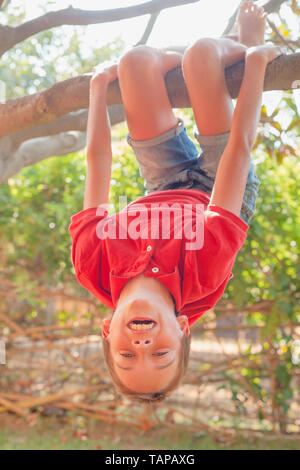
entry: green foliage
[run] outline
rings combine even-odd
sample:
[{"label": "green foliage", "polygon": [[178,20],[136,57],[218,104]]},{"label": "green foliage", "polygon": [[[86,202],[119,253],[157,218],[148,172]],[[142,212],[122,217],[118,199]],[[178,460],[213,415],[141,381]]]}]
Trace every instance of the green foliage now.
[{"label": "green foliage", "polygon": [[[52,278],[58,284],[74,280],[72,274],[73,270],[71,262],[71,241],[68,231],[71,216],[83,209],[83,200],[86,168],[85,153],[81,153],[48,159],[30,167],[25,168],[16,176],[1,186],[0,191],[1,208],[5,209],[0,212],[0,223],[3,228],[2,233],[2,249],[5,254],[8,277],[23,284],[38,278],[38,284],[47,286]],[[118,211],[120,194],[126,196],[128,203],[142,195],[144,190],[143,181],[139,175],[138,167],[131,149],[122,139],[115,137],[113,144],[115,151],[113,162],[111,197],[110,201]],[[124,124],[117,132],[126,133]]]},{"label": "green foliage", "polygon": [[[30,304],[34,305],[34,298],[40,286],[44,285],[65,283],[69,279],[74,282],[70,255],[71,241],[67,230],[72,215],[82,209],[85,174],[85,156],[81,153],[50,159],[25,169],[0,187],[0,221],[2,228],[2,252],[7,277],[20,285],[19,300],[23,296]],[[39,33],[18,44],[3,55],[0,67],[0,79],[6,83],[6,99],[15,98],[40,91],[51,86],[56,82],[91,71],[94,65],[107,60],[114,60],[119,57],[124,47],[123,41],[119,38],[112,40],[100,48],[94,47],[87,48],[82,40],[87,27],[63,26]],[[4,12],[0,11],[0,22],[15,27],[27,20],[26,5],[7,4]],[[130,173],[130,163],[126,160],[117,177]],[[51,2],[45,2],[40,8],[40,15],[52,9]],[[134,190],[131,197],[135,195]]]},{"label": "green foliage", "polygon": [[11,274],[13,278],[18,272],[18,277],[25,271],[31,271],[33,276],[38,274],[39,282],[44,281],[46,285],[52,277],[56,277],[57,282],[62,281],[71,268],[70,254],[70,241],[67,234],[67,230],[71,215],[82,207],[82,196],[85,174],[85,163],[83,157],[76,159],[71,155],[49,159],[34,166],[24,169],[16,178],[12,178],[2,186],[0,192],[6,200],[5,211],[1,213],[0,222],[3,227],[3,238],[6,242],[7,265],[15,268]]},{"label": "green foliage", "polygon": [[66,31],[66,35],[62,35],[61,31],[51,30],[42,32],[28,39],[22,43],[22,49],[18,44],[13,48],[3,55],[0,67],[0,79],[7,84],[6,93],[7,91],[6,99],[17,98],[28,94],[32,94],[43,90],[49,88],[57,82],[85,73],[91,72],[93,66],[101,62],[119,57],[124,47],[122,39],[117,39],[100,48],[93,48],[87,55],[80,45],[80,36],[85,33],[77,27],[72,29],[72,33]]},{"label": "green foliage", "polygon": [[[88,47],[82,39],[85,35],[87,26],[70,26],[66,25],[38,33],[13,47],[2,56],[0,66],[0,79],[6,83],[6,98],[9,99],[39,92],[52,86],[57,82],[82,74],[91,72],[92,67],[107,60],[117,60],[124,49],[124,41],[120,38],[116,38],[109,41],[103,47]],[[15,26],[26,21],[25,12],[25,6],[12,7],[8,8],[8,12],[4,14],[0,12],[0,23]]]},{"label": "green foliage", "polygon": [[256,206],[256,214],[250,223],[251,227],[249,230],[247,239],[237,258],[234,268],[234,277],[231,281],[228,290],[227,297],[232,299],[240,306],[257,302],[261,300],[272,300],[273,304],[272,316],[264,317],[258,312],[251,316],[253,323],[266,322],[265,335],[271,334],[279,321],[284,323],[288,320],[296,320],[299,309],[299,284],[300,266],[299,262],[300,218],[298,203],[300,192],[300,162],[293,157],[285,158],[281,167],[267,158],[258,167],[258,175],[261,181],[259,195]]},{"label": "green foliage", "polygon": [[[257,170],[261,183],[256,209],[256,214],[252,220],[247,239],[237,258],[233,271],[234,277],[228,285],[225,297],[232,300],[240,307],[266,300],[273,303],[269,314],[259,311],[247,315],[247,324],[260,326],[262,344],[265,355],[253,355],[250,347],[244,356],[250,365],[242,369],[242,373],[253,394],[263,403],[269,394],[260,379],[268,370],[274,357],[278,358],[277,366],[273,373],[276,379],[274,393],[275,404],[286,414],[296,390],[291,385],[293,372],[299,367],[299,360],[293,357],[294,339],[284,333],[282,328],[291,322],[297,322],[300,314],[300,265],[299,261],[300,217],[298,202],[300,194],[300,161],[292,157],[285,157],[280,166],[268,158],[259,164]],[[249,390],[245,389],[245,384],[231,382],[230,386],[235,404],[237,389],[244,400],[249,394]],[[262,418],[261,410],[258,417]],[[255,371],[255,365],[260,367]]]}]

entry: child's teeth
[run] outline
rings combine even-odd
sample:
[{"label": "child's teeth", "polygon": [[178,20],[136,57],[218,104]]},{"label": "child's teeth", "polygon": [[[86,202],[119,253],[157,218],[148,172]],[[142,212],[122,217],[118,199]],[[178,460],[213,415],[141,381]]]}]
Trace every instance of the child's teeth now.
[{"label": "child's teeth", "polygon": [[130,324],[130,328],[136,330],[146,330],[152,328],[153,324],[153,322],[146,324],[138,324],[132,323]]}]

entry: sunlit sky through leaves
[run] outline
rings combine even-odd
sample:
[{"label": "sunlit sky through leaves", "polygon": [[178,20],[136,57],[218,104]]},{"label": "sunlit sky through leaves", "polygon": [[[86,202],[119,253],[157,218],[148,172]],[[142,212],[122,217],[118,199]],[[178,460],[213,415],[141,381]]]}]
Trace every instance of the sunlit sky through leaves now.
[{"label": "sunlit sky through leaves", "polygon": [[[199,0],[199,2],[168,9],[161,12],[151,35],[149,43],[156,46],[188,43],[202,36],[217,36],[222,34],[230,17],[240,2],[239,0]],[[98,46],[118,36],[122,37],[129,48],[139,40],[149,19],[149,14],[141,17],[105,24],[91,25],[87,27],[88,33],[85,41],[91,41],[92,45]],[[126,7],[143,3],[146,0],[60,0],[48,2],[47,10],[56,10],[68,7],[71,3],[73,7],[89,10],[102,10]],[[18,0],[13,0],[12,6],[24,6],[26,10],[26,19],[32,19],[46,12],[46,1]],[[288,14],[289,8],[282,8],[281,10],[288,21],[289,27],[295,34],[299,26],[293,14]],[[257,4],[263,5],[266,1],[258,1]]]}]

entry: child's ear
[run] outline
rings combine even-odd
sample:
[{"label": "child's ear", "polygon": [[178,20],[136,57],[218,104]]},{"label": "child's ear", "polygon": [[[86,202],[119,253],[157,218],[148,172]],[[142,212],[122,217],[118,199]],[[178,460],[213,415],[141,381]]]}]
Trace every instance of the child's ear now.
[{"label": "child's ear", "polygon": [[190,330],[187,316],[183,315],[180,315],[176,318],[179,324],[181,331],[187,336],[191,335],[190,334]]},{"label": "child's ear", "polygon": [[102,320],[102,337],[106,339],[109,334],[110,329],[111,319],[107,318],[106,318]]}]

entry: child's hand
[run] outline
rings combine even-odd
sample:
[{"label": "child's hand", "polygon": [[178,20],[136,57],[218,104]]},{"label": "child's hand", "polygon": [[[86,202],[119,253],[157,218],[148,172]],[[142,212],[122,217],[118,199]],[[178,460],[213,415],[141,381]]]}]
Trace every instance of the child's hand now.
[{"label": "child's hand", "polygon": [[262,60],[265,64],[267,64],[274,60],[279,56],[284,54],[284,50],[279,46],[277,46],[266,44],[268,45],[264,45],[254,46],[248,49],[247,50],[246,54],[246,58],[251,57]]},{"label": "child's hand", "polygon": [[91,85],[95,85],[95,84],[99,83],[103,84],[103,79],[107,84],[110,83],[118,78],[118,64],[115,63],[111,65],[107,66],[105,64],[100,64],[92,69],[93,73],[91,80]]}]

